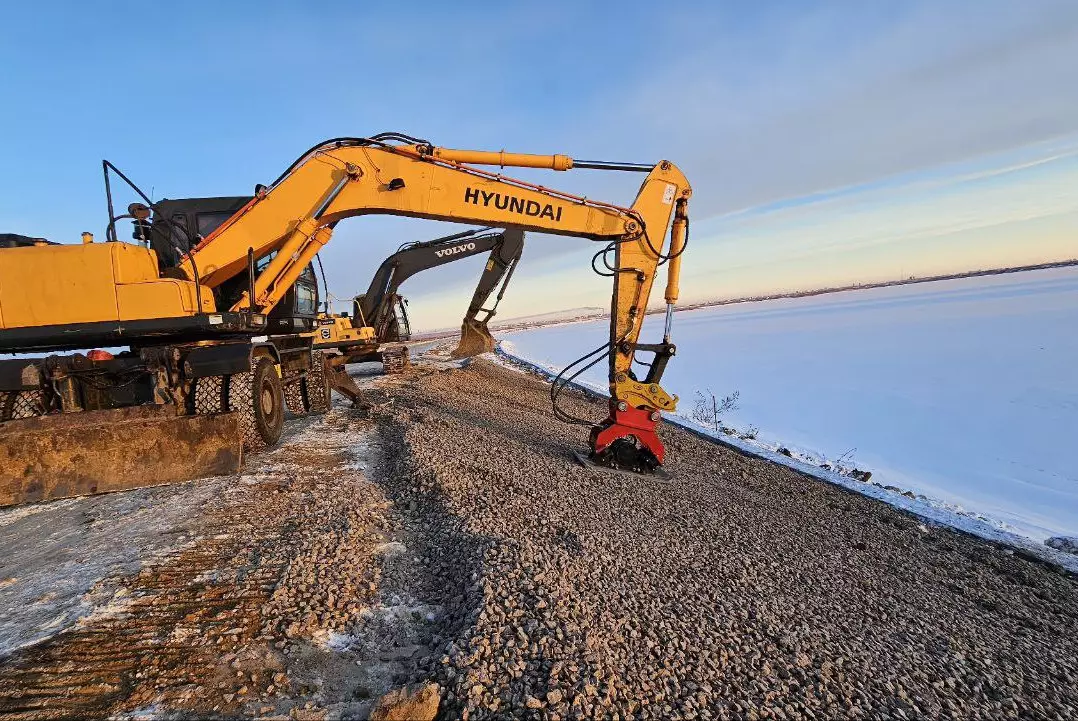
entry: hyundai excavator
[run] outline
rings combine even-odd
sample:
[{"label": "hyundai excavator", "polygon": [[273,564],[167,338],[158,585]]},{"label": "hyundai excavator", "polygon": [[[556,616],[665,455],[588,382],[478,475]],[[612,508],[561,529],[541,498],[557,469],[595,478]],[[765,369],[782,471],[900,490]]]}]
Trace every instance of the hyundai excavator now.
[{"label": "hyundai excavator", "polygon": [[[575,160],[567,156],[448,149],[394,132],[366,138],[335,138],[312,147],[206,236],[170,226],[189,241],[186,248],[176,245],[173,265],[150,245],[153,202],[111,163],[103,161],[109,219],[103,243],[84,232],[81,244],[61,244],[28,237],[0,249],[0,351],[22,354],[93,349],[88,352],[0,360],[0,505],[136,487],[231,472],[241,466],[244,452],[275,445],[281,437],[284,401],[281,378],[297,378],[313,411],[328,408],[329,390],[321,354],[305,334],[270,335],[269,317],[346,217],[377,213],[576,236],[600,244],[591,265],[613,283],[609,336],[584,368],[607,358],[610,396],[608,418],[597,423],[569,415],[554,405],[559,418],[590,427],[588,463],[645,474],[660,470],[666,452],[656,432],[662,411],[674,411],[677,401],[659,383],[675,348],[669,335],[688,230],[689,183],[673,163],[639,164]],[[593,169],[644,173],[644,180],[631,206],[620,206],[513,179],[492,168]],[[653,284],[661,264],[667,264],[666,318],[661,342],[640,343],[639,335]],[[118,216],[113,205],[110,171],[143,199]],[[122,219],[132,219],[141,243],[119,242],[115,225]],[[641,352],[653,354],[645,377],[638,380],[631,366]],[[103,349],[127,346],[116,355]]]}]

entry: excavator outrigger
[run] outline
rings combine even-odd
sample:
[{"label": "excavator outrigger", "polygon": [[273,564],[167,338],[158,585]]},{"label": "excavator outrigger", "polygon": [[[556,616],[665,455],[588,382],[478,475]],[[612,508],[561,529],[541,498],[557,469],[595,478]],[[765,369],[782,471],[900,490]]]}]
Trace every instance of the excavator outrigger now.
[{"label": "excavator outrigger", "polygon": [[[313,410],[326,410],[330,393],[319,353],[300,335],[267,341],[267,319],[344,218],[379,213],[582,237],[603,244],[596,256],[613,280],[608,356],[610,411],[605,421],[592,425],[590,459],[596,464],[643,472],[659,468],[665,451],[655,431],[662,411],[673,411],[677,400],[658,385],[674,347],[670,340],[670,325],[688,227],[689,183],[668,160],[654,165],[577,161],[565,156],[453,150],[392,132],[367,138],[337,138],[314,146],[208,235],[180,254],[177,265],[166,267],[152,248],[117,241],[116,221],[129,216],[148,238],[152,203],[130,205],[127,215],[114,214],[110,188],[106,163],[109,222],[105,244],[84,233],[83,244],[63,245],[33,240],[0,250],[0,351],[20,353],[130,346],[117,356],[103,351],[0,361],[0,504],[132,487],[234,470],[242,460],[242,450],[274,445],[280,437],[284,405],[281,378],[298,377]],[[584,198],[515,179],[477,166],[524,167],[566,171],[574,167],[647,173],[631,207]],[[662,263],[668,266],[665,331],[660,343],[638,343],[652,284]],[[654,354],[646,378],[637,380],[630,368],[639,350]],[[109,442],[104,450],[90,441],[103,436]]]}]

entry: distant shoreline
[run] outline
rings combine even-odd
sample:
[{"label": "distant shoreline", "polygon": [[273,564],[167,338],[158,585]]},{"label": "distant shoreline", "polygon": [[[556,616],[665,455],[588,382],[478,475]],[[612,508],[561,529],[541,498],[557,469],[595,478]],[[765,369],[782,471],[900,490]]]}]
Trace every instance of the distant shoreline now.
[{"label": "distant shoreline", "polygon": [[[1078,258],[1031,265],[975,270],[958,273],[874,282],[753,296],[745,296],[729,299],[715,299],[682,305],[676,308],[677,312],[734,304],[793,298],[809,297],[834,293],[978,277],[1064,267],[1078,266]],[[571,317],[529,320],[525,318],[509,319],[491,324],[491,330],[501,333],[544,327],[557,324],[581,322],[606,318],[608,313],[604,311]],[[458,334],[460,330],[453,328],[445,328],[416,334],[415,341],[442,339]],[[655,307],[646,311],[646,315],[665,312],[663,307]]]},{"label": "distant shoreline", "polygon": [[[848,291],[907,285],[983,276],[987,276],[1071,266],[1078,266],[1078,258],[1068,260],[1022,266],[976,270],[950,274],[865,283],[755,296],[746,296],[730,299],[715,299],[679,306],[676,311],[683,311],[715,306],[789,298],[807,297]],[[648,314],[663,312],[662,307],[647,310]]]}]

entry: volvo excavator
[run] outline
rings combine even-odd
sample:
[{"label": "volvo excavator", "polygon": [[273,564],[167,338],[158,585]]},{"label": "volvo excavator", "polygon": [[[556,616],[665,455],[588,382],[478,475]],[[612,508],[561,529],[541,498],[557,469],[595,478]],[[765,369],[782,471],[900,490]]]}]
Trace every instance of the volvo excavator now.
[{"label": "volvo excavator", "polygon": [[[455,358],[466,358],[494,350],[495,343],[487,325],[496,311],[523,251],[524,232],[518,228],[489,233],[483,229],[465,231],[436,239],[405,244],[382,262],[376,271],[366,292],[353,298],[353,314],[320,315],[313,348],[326,352],[326,370],[331,388],[359,404],[363,393],[345,371],[346,364],[373,361],[382,362],[386,373],[402,372],[409,364],[408,347],[400,344],[410,339],[410,327],[407,312],[407,300],[398,293],[401,284],[416,273],[487,252],[488,257],[463,320],[460,342],[451,355]],[[357,329],[373,328],[376,343],[351,341]],[[301,408],[299,396],[289,400],[290,409]],[[496,288],[498,292],[491,307],[485,307]]]},{"label": "volvo excavator", "polygon": [[[668,360],[676,353],[669,334],[688,229],[689,182],[673,163],[641,164],[575,160],[567,156],[455,150],[393,132],[366,138],[335,138],[312,147],[207,235],[169,226],[189,242],[174,245],[172,262],[151,246],[152,216],[154,203],[109,162],[103,162],[109,219],[103,243],[86,232],[75,245],[19,237],[0,249],[0,352],[53,355],[0,360],[0,505],[171,482],[238,470],[245,452],[275,445],[281,437],[284,402],[282,378],[296,379],[314,412],[328,408],[329,391],[322,354],[304,333],[271,334],[270,317],[344,218],[377,213],[573,236],[599,243],[592,267],[613,281],[608,340],[571,368],[587,368],[607,358],[610,396],[608,417],[599,423],[571,416],[557,407],[557,393],[579,370],[551,388],[557,417],[590,428],[588,463],[650,474],[660,470],[666,452],[655,431],[662,412],[675,410],[677,400],[659,385]],[[633,204],[622,206],[566,193],[503,175],[505,167],[611,170],[646,174]],[[639,335],[653,284],[661,264],[667,264],[666,318],[661,342],[640,343]],[[110,172],[142,198],[118,216],[113,205]],[[115,226],[119,220],[132,219],[141,243],[119,242]],[[645,377],[637,378],[631,366],[641,352],[653,355]],[[115,355],[101,348],[127,347]]]},{"label": "volvo excavator", "polygon": [[[523,251],[524,232],[517,228],[492,233],[483,229],[465,231],[429,241],[416,242],[403,245],[379,266],[366,292],[353,299],[353,318],[355,322],[375,327],[378,338],[384,342],[401,342],[409,339],[405,301],[398,293],[399,285],[418,272],[488,252],[489,256],[462,323],[461,340],[452,355],[458,358],[469,357],[493,350],[495,344],[488,327],[504,294]],[[484,307],[497,287],[498,291],[492,307]]]}]

